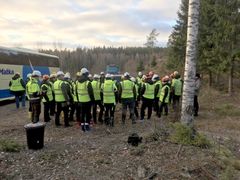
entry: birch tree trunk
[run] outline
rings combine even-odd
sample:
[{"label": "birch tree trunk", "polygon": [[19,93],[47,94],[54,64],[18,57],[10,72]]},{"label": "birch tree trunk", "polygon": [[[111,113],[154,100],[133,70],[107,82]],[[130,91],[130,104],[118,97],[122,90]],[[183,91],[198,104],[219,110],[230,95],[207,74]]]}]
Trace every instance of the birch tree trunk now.
[{"label": "birch tree trunk", "polygon": [[193,107],[194,99],[195,84],[196,66],[196,56],[198,36],[198,23],[200,3],[200,0],[189,0],[188,20],[187,37],[186,57],[185,61],[184,82],[183,91],[182,104],[181,119],[181,123],[189,126],[193,126],[193,122],[194,118],[193,114],[194,110],[194,105]]}]

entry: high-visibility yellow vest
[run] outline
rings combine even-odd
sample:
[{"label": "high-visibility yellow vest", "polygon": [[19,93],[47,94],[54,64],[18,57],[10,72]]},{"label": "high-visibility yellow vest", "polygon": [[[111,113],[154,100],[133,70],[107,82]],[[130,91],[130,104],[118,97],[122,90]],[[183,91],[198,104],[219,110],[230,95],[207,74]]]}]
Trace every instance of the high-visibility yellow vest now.
[{"label": "high-visibility yellow vest", "polygon": [[[47,85],[49,84],[42,84],[41,88],[46,87],[47,89],[46,95],[47,95],[49,101],[52,101],[53,99],[52,89],[51,84]],[[43,102],[47,102],[44,96],[42,100]]]},{"label": "high-visibility yellow vest", "polygon": [[72,82],[73,90],[73,100],[74,102],[78,102],[78,98],[77,94],[76,85],[77,82]]},{"label": "high-visibility yellow vest", "polygon": [[100,91],[101,91],[100,82],[101,81],[94,80],[91,82],[94,94],[94,99],[97,100],[101,100]]},{"label": "high-visibility yellow vest", "polygon": [[122,92],[121,94],[121,98],[134,98],[133,90],[134,86],[134,83],[132,81],[128,80],[123,80],[121,83]]},{"label": "high-visibility yellow vest", "polygon": [[61,80],[59,78],[56,82],[55,80],[53,87],[54,85],[55,100],[57,102],[62,102],[66,101],[61,88],[62,84],[63,83],[65,83]]},{"label": "high-visibility yellow vest", "polygon": [[81,83],[78,81],[77,80],[76,85],[78,97],[79,102],[89,102],[91,101],[88,90],[88,85],[90,82],[91,81],[86,81]]},{"label": "high-visibility yellow vest", "polygon": [[181,96],[182,92],[182,81],[179,79],[175,79],[172,85],[172,86],[174,89],[174,95]]},{"label": "high-visibility yellow vest", "polygon": [[139,85],[137,84],[135,84],[136,94],[136,101],[139,94],[138,90],[139,92]]},{"label": "high-visibility yellow vest", "polygon": [[145,83],[145,91],[143,95],[143,97],[147,98],[148,99],[154,99],[154,95],[155,91],[154,93],[155,89],[155,85],[153,84]]},{"label": "high-visibility yellow vest", "polygon": [[159,90],[157,96],[159,99],[160,95],[162,86],[162,82],[160,80],[155,83],[155,85],[158,85],[159,83]]},{"label": "high-visibility yellow vest", "polygon": [[[28,82],[26,87],[27,95],[30,101],[31,100],[36,100],[40,99],[40,93],[40,87],[38,83],[38,80],[34,78],[30,78],[32,79]],[[32,96],[36,94],[39,95],[39,96],[33,97],[35,96]]]},{"label": "high-visibility yellow vest", "polygon": [[103,98],[103,102],[108,104],[110,103],[114,103],[114,104],[116,103],[115,98],[115,92],[117,89],[116,85],[115,84],[112,80],[104,80],[106,81],[102,84]]},{"label": "high-visibility yellow vest", "polygon": [[12,80],[11,79],[11,83],[10,90],[13,91],[24,91],[25,89],[22,85],[20,81],[23,79],[19,78],[18,79]]},{"label": "high-visibility yellow vest", "polygon": [[137,79],[137,84],[139,85],[143,83],[142,79],[139,77],[135,78]]},{"label": "high-visibility yellow vest", "polygon": [[[170,87],[167,85],[166,85],[162,87],[161,90],[160,97],[160,101],[163,102],[164,103],[168,103],[169,102],[170,92]],[[168,92],[167,97],[166,97],[164,102],[163,101],[163,99],[165,95],[165,89],[168,88]]]}]

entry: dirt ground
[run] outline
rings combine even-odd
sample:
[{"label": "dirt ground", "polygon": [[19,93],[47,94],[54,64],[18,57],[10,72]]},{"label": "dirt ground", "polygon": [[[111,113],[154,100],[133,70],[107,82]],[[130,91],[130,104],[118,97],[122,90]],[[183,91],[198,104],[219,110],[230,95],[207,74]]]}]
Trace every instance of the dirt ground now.
[{"label": "dirt ground", "polygon": [[[20,152],[13,153],[9,152],[0,152],[0,179],[219,179],[220,175],[223,171],[222,163],[214,155],[213,148],[206,149],[190,146],[183,146],[172,143],[166,140],[152,141],[146,141],[147,137],[153,132],[155,120],[158,128],[167,124],[173,117],[172,111],[168,117],[164,117],[160,120],[153,114],[152,119],[139,122],[133,127],[129,121],[124,127],[120,122],[120,115],[121,109],[119,104],[116,113],[116,124],[114,128],[109,128],[104,125],[94,125],[90,132],[84,133],[77,127],[76,122],[72,122],[73,126],[69,128],[60,127],[56,128],[52,116],[52,121],[46,125],[45,132],[45,145],[43,149],[35,151],[27,149],[26,137],[26,133],[23,126],[29,122],[27,108],[17,110],[14,104],[9,104],[4,106],[0,106],[0,139],[11,139],[25,146]],[[220,115],[216,113],[216,106],[222,104],[231,103],[239,108],[239,96],[217,98],[219,94],[213,91],[207,93],[202,95],[200,115],[196,119],[196,127],[198,131],[202,132],[214,141],[227,145],[238,159],[240,158],[240,125],[239,116],[230,116]],[[131,132],[136,132],[143,137],[143,143],[136,147],[128,146],[127,139]],[[44,118],[41,113],[41,120]],[[237,174],[234,179],[238,179]]]}]

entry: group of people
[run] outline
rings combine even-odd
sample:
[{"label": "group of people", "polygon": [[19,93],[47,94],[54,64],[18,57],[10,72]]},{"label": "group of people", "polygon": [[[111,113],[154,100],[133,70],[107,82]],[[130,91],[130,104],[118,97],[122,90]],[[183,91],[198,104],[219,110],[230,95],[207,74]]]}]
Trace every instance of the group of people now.
[{"label": "group of people", "polygon": [[[31,115],[31,119],[33,123],[38,122],[41,111],[41,102],[43,102],[44,108],[44,121],[47,122],[51,120],[50,116],[55,115],[55,126],[61,126],[60,121],[61,114],[63,111],[64,124],[65,128],[70,126],[70,121],[76,120],[83,131],[90,131],[90,122],[104,124],[114,127],[114,118],[116,103],[122,103],[122,124],[125,124],[127,117],[127,110],[129,109],[130,118],[133,125],[138,120],[143,121],[145,117],[145,110],[148,108],[147,119],[151,119],[153,109],[159,118],[161,117],[164,109],[165,115],[168,115],[168,109],[169,103],[172,103],[173,108],[175,111],[179,110],[179,105],[182,92],[183,82],[178,72],[176,71],[169,76],[165,76],[162,78],[151,71],[145,75],[141,72],[139,72],[137,78],[133,77],[127,72],[124,73],[120,82],[116,81],[112,75],[101,72],[100,75],[96,74],[93,77],[86,68],[82,68],[81,71],[76,74],[76,80],[71,79],[70,74],[59,71],[55,74],[47,75],[42,75],[40,71],[34,71],[29,75],[26,84],[22,79],[19,73],[16,73],[9,84],[11,92],[15,93],[17,109],[19,106],[19,96],[22,96],[23,107],[25,104],[25,91],[30,103],[29,111]],[[198,100],[197,98],[200,86],[200,75],[196,73],[195,93],[194,104],[195,116],[198,116]],[[141,104],[140,115],[138,111],[140,103]]]}]

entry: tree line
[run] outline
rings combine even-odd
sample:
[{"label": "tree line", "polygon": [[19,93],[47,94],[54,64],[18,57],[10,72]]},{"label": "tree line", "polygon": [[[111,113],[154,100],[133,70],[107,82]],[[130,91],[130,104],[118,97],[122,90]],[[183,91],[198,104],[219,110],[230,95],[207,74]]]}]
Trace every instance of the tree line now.
[{"label": "tree line", "polygon": [[99,73],[106,70],[106,66],[110,64],[114,64],[119,66],[121,72],[127,71],[131,73],[135,73],[138,71],[144,71],[146,66],[152,66],[152,67],[156,66],[156,62],[151,60],[154,53],[154,58],[161,58],[166,52],[166,48],[156,47],[120,47],[116,48],[112,47],[104,47],[84,48],[80,48],[80,47],[73,50],[66,49],[62,50],[57,49],[53,50],[49,49],[50,50],[40,50],[40,52],[59,56],[60,60],[60,67],[63,71],[72,73],[70,74],[74,74],[77,72],[83,67],[89,68],[90,72]]},{"label": "tree line", "polygon": [[[239,77],[240,67],[240,57],[239,59],[240,51],[240,4],[239,0],[201,0],[199,23],[199,31],[197,53],[197,70],[203,74],[207,74],[209,78],[209,85],[219,84],[223,74],[228,76],[228,90],[231,95],[233,87],[233,77]],[[171,69],[180,69],[183,71],[186,52],[187,19],[188,17],[188,6],[189,0],[182,0],[180,8],[178,12],[178,17],[177,24],[174,26],[168,42],[168,56],[167,67]]]}]

